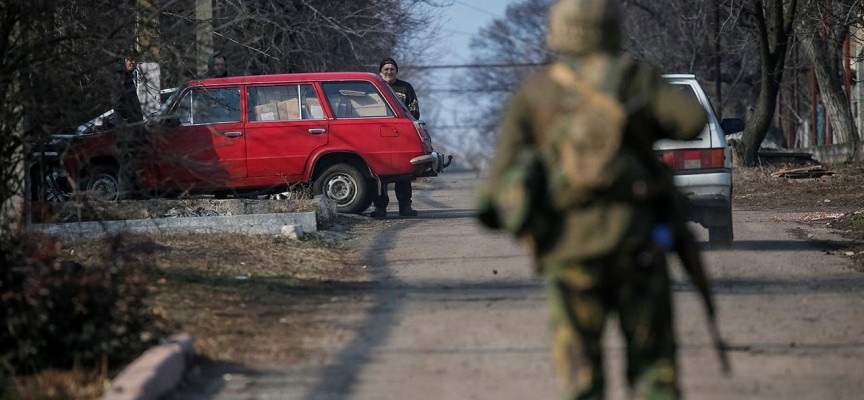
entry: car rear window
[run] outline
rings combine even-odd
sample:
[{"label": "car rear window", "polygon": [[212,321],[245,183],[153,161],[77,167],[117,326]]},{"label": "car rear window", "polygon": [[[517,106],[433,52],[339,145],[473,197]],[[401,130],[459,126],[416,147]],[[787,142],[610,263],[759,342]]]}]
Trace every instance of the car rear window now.
[{"label": "car rear window", "polygon": [[698,97],[692,86],[688,84],[676,84],[675,86],[683,93],[693,98],[698,100]]},{"label": "car rear window", "polygon": [[336,118],[361,118],[392,117],[395,115],[387,103],[382,95],[372,83],[363,81],[348,81],[344,82],[328,82],[322,84],[328,102],[331,108],[334,112]]}]

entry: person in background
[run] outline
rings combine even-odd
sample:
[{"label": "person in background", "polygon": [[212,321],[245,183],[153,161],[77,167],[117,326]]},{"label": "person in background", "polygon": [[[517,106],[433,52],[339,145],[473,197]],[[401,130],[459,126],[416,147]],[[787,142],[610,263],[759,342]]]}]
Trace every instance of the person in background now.
[{"label": "person in background", "polygon": [[137,161],[140,157],[145,145],[144,135],[140,134],[144,123],[143,113],[137,91],[137,79],[136,62],[127,56],[117,64],[114,71],[115,79],[113,85],[115,101],[114,108],[117,124],[116,140],[119,162],[119,191],[121,198],[130,198],[136,191],[137,174],[139,165]]},{"label": "person in background", "polygon": [[[419,105],[416,94],[412,85],[405,81],[397,79],[398,69],[398,65],[393,58],[384,58],[379,65],[379,71],[380,75],[391,87],[415,119],[420,119],[420,114]],[[394,183],[394,189],[399,206],[399,215],[411,217],[418,215],[418,212],[411,207],[412,201],[412,190],[411,181],[400,181]],[[369,215],[376,218],[386,217],[387,213],[387,207],[389,203],[388,184],[382,184],[380,193],[373,199],[374,209]]]},{"label": "person in background", "polygon": [[137,74],[135,61],[129,58],[124,58],[115,66],[114,75],[114,92],[115,100],[114,109],[121,123],[132,124],[141,123],[143,120],[143,113],[137,93]]},{"label": "person in background", "polygon": [[208,69],[207,78],[223,78],[229,76],[227,66],[227,60],[222,54],[217,52],[211,55],[208,60]]}]

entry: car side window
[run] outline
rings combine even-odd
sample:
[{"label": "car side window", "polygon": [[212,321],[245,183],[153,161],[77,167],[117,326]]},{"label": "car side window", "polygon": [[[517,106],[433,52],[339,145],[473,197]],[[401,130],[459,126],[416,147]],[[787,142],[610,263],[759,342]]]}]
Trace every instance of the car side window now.
[{"label": "car side window", "polygon": [[194,88],[186,93],[174,113],[179,119],[182,125],[194,125],[233,122],[240,122],[240,91],[238,86],[231,88]]},{"label": "car side window", "polygon": [[694,99],[698,100],[698,97],[692,86],[688,84],[677,84],[675,85],[681,92],[681,93],[686,95]]},{"label": "car side window", "polygon": [[265,86],[257,87],[251,87],[247,88],[249,122],[257,122],[287,121],[325,119],[324,112],[317,94],[312,85],[306,84],[302,85]]},{"label": "car side window", "polygon": [[322,84],[328,102],[331,108],[334,112],[336,118],[358,118],[391,117],[395,115],[378,89],[371,82],[359,81],[349,81],[347,82],[328,82]]}]

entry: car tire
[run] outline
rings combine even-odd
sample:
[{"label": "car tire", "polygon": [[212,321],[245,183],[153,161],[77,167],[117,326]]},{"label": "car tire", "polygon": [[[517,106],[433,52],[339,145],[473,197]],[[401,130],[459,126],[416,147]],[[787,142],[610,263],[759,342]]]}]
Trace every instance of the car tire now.
[{"label": "car tire", "polygon": [[719,248],[727,248],[731,247],[734,237],[732,214],[731,206],[727,213],[726,224],[717,226],[712,226],[708,227],[709,239],[709,243],[712,247]]},{"label": "car tire", "polygon": [[80,188],[85,194],[88,199],[99,201],[115,201],[121,199],[121,184],[119,178],[119,168],[107,165],[98,165],[90,170],[82,180]]},{"label": "car tire", "polygon": [[338,213],[358,214],[366,210],[370,205],[372,200],[370,187],[361,172],[355,167],[349,164],[341,163],[330,166],[320,174],[313,184],[313,193],[317,194],[321,194],[336,202]]}]

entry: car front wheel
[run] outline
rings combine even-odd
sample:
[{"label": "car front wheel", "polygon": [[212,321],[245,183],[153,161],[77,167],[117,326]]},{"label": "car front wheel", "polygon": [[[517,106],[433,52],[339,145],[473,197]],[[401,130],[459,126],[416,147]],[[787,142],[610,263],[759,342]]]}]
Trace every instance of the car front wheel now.
[{"label": "car front wheel", "polygon": [[86,176],[81,184],[81,190],[85,191],[87,198],[99,201],[115,201],[120,199],[120,189],[119,172],[117,168],[111,166],[101,165],[92,169]]},{"label": "car front wheel", "polygon": [[338,212],[343,213],[358,214],[366,210],[371,203],[371,191],[367,181],[358,169],[351,165],[342,163],[330,166],[322,173],[318,177],[313,184],[313,190],[315,194],[322,194],[327,197],[336,202]]}]

